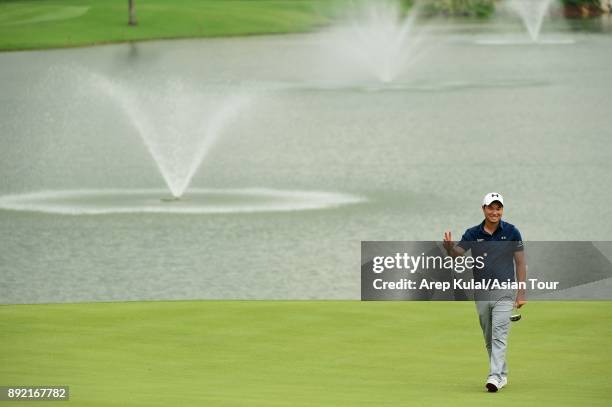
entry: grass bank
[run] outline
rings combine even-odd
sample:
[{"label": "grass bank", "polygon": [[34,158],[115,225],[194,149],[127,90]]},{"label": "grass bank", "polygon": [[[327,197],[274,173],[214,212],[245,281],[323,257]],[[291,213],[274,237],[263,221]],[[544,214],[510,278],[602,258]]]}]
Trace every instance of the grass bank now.
[{"label": "grass bank", "polygon": [[[201,302],[153,302],[46,305],[13,305],[0,307],[0,382],[5,385],[70,385],[71,403],[80,406],[162,406],[173,405],[256,406],[420,406],[489,406],[495,398],[495,406],[610,406],[612,390],[610,379],[612,372],[612,302],[532,302],[524,309],[522,321],[512,325],[509,355],[510,385],[497,394],[487,394],[483,386],[487,371],[486,354],[472,303],[367,302],[294,302],[207,301]],[[14,402],[21,407],[30,403]]]},{"label": "grass bank", "polygon": [[135,0],[138,27],[128,27],[128,9],[126,0],[73,0],[69,1],[45,0],[32,1],[0,0],[0,50],[11,50],[68,47],[137,40],[171,38],[224,36],[307,31],[327,23],[330,16],[342,1],[337,0]]}]

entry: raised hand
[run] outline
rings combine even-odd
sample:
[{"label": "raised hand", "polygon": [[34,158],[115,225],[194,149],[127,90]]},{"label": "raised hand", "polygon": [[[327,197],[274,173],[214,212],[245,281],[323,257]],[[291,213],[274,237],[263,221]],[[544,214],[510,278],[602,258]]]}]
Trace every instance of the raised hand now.
[{"label": "raised hand", "polygon": [[446,231],[445,233],[444,231],[444,238],[443,242],[444,248],[448,251],[449,251],[454,247],[454,243],[452,240],[452,236],[450,231]]}]

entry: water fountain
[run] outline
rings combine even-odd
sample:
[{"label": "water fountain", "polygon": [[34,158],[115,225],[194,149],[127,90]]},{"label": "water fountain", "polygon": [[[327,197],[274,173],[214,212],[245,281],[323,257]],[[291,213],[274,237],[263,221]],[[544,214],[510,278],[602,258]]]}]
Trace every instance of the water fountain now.
[{"label": "water fountain", "polygon": [[509,8],[519,15],[530,37],[532,42],[538,42],[544,18],[552,3],[552,0],[509,0]]},{"label": "water fountain", "polygon": [[129,122],[145,145],[168,189],[105,189],[47,190],[0,196],[0,209],[22,210],[71,215],[121,213],[184,213],[188,214],[287,211],[319,209],[360,202],[362,198],[336,192],[288,190],[256,187],[238,188],[194,188],[189,186],[196,172],[217,141],[243,114],[253,103],[256,92],[248,92],[238,86],[211,84],[199,89],[182,79],[160,78],[156,81],[120,80],[88,70],[73,67],[53,70],[56,76],[78,82],[74,99],[86,105],[102,101],[100,108],[110,108],[117,117],[121,116]]},{"label": "water fountain", "polygon": [[247,105],[250,99],[246,94],[224,95],[220,92],[211,92],[206,95],[191,90],[179,79],[166,80],[162,85],[162,89],[140,88],[136,90],[125,84],[112,81],[100,75],[91,74],[90,83],[102,93],[108,94],[130,119],[154,160],[173,197],[177,200],[184,194],[201,163],[225,128]]},{"label": "water fountain", "polygon": [[401,3],[397,1],[382,0],[374,2],[368,2],[349,12],[346,18],[324,35],[324,45],[327,49],[331,63],[342,67],[343,75],[364,75],[383,84],[387,84],[395,80],[415,59],[420,49],[419,44],[423,38],[414,31],[415,18],[417,14],[414,10],[407,14],[402,8]]},{"label": "water fountain", "polygon": [[570,38],[563,38],[558,36],[542,38],[541,34],[543,23],[553,6],[555,0],[507,0],[502,6],[511,13],[519,16],[526,31],[528,39],[523,35],[519,37],[509,36],[505,38],[479,39],[476,43],[482,45],[531,45],[535,44],[542,45],[552,45],[575,44],[574,40]]}]

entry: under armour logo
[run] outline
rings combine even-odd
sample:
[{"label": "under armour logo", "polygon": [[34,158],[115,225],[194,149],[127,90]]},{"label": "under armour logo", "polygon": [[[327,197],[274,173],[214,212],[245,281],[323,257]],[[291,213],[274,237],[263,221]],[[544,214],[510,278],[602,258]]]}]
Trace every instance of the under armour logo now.
[{"label": "under armour logo", "polygon": [[499,197],[499,194],[491,194],[491,197]]}]

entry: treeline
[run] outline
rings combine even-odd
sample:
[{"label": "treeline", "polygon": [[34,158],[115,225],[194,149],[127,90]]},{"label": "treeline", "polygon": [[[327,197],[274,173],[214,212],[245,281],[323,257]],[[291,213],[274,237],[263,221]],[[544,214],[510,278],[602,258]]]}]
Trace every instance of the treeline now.
[{"label": "treeline", "polygon": [[[426,15],[431,16],[439,15],[448,16],[478,17],[483,18],[488,17],[494,13],[496,6],[502,0],[420,0],[421,12]],[[578,18],[596,16],[601,14],[603,10],[601,0],[561,0],[564,7],[564,16],[571,18]],[[414,6],[415,0],[403,0],[404,7],[409,7]]]}]

